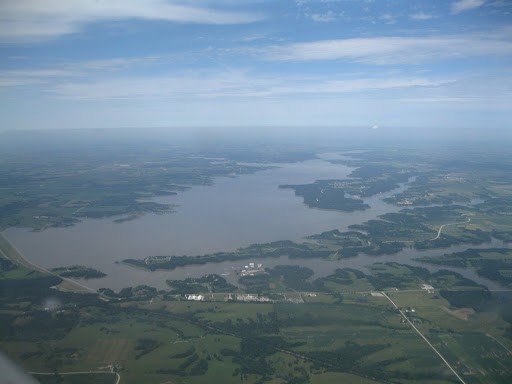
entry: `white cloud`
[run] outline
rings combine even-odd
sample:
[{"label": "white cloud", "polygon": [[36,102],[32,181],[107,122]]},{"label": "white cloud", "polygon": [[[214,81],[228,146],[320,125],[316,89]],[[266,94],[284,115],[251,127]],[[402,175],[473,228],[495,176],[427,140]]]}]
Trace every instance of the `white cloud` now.
[{"label": "white cloud", "polygon": [[346,78],[333,80],[322,77],[292,76],[274,76],[257,75],[238,70],[217,73],[205,72],[188,73],[172,76],[142,77],[131,77],[111,79],[100,79],[87,83],[78,81],[58,83],[48,90],[59,98],[72,99],[103,100],[108,99],[158,99],[191,100],[233,98],[252,98],[257,97],[272,98],[276,97],[329,96],[344,94],[424,87],[437,87],[448,82],[445,80],[435,80],[424,78],[407,77],[377,78]]},{"label": "white cloud", "polygon": [[33,84],[43,84],[58,81],[62,81],[71,78],[76,78],[91,77],[104,74],[106,71],[115,72],[125,69],[131,69],[143,66],[158,65],[176,60],[176,57],[172,55],[149,56],[122,58],[116,58],[97,60],[91,60],[79,62],[75,62],[61,63],[51,68],[23,68],[12,70],[0,70],[0,88],[15,87]]},{"label": "white cloud", "polygon": [[337,18],[336,14],[334,12],[330,11],[327,12],[322,14],[315,13],[317,14],[311,14],[310,16],[313,21],[318,22],[328,22],[335,21]]},{"label": "white cloud", "polygon": [[211,24],[230,24],[251,22],[261,19],[260,15],[239,12],[221,11],[199,6],[184,5],[172,0],[47,0],[16,0],[16,1],[0,1],[0,41],[41,40],[79,31],[85,24],[98,21],[131,19],[162,20],[166,21]]},{"label": "white cloud", "polygon": [[445,97],[441,96],[439,97],[426,97],[408,98],[404,98],[400,100],[403,101],[407,102],[428,103],[459,103],[471,101],[475,101],[475,100],[479,101],[480,99],[471,98],[465,97]]},{"label": "white cloud", "polygon": [[222,73],[185,73],[175,76],[131,77],[108,79],[99,79],[95,81],[81,82],[65,82],[56,86],[50,91],[60,97],[72,99],[166,99],[199,99],[207,97],[228,96],[236,96],[241,94],[254,95],[261,86],[263,79],[250,78],[241,71],[229,71]]},{"label": "white cloud", "polygon": [[387,21],[392,21],[395,17],[391,14],[387,13],[382,15],[379,17],[379,19]]},{"label": "white cloud", "polygon": [[416,13],[409,16],[412,20],[420,20],[418,21],[428,20],[433,18],[433,15],[424,13],[425,12],[418,12],[420,13]]},{"label": "white cloud", "polygon": [[34,70],[8,70],[0,71],[0,88],[24,86],[28,85],[49,83],[54,79],[61,79],[77,75],[72,71],[61,69],[36,69]]},{"label": "white cloud", "polygon": [[483,0],[458,0],[458,1],[453,2],[451,7],[452,13],[456,14],[469,10],[477,8],[483,5],[486,2]]},{"label": "white cloud", "polygon": [[359,38],[332,40],[324,40],[309,42],[270,46],[255,52],[258,56],[270,61],[303,61],[326,60],[346,60],[369,64],[385,65],[390,64],[414,64],[446,59],[462,58],[480,56],[512,56],[512,42],[509,29],[497,33],[482,35],[462,35],[423,37],[393,37]]}]

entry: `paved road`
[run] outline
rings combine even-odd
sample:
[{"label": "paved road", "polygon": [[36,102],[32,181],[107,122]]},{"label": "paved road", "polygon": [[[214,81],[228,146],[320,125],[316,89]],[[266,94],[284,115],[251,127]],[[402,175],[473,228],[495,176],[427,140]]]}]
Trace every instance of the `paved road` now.
[{"label": "paved road", "polygon": [[442,355],[428,340],[415,326],[402,311],[398,307],[393,301],[385,292],[381,291],[381,292],[391,303],[400,313],[403,317],[409,324],[422,338],[431,348],[441,359],[445,364],[453,373],[459,380],[462,384],[466,384],[465,382],[448,362]]},{"label": "paved road", "polygon": [[468,217],[467,221],[463,222],[452,223],[446,224],[441,225],[439,229],[436,237],[429,240],[431,240],[431,241],[439,239],[440,236],[442,232],[442,229],[446,226],[458,225],[462,224],[466,224],[470,222],[472,220]]},{"label": "paved road", "polygon": [[487,336],[492,339],[499,344],[506,350],[509,355],[512,355],[512,351],[505,345],[500,341],[491,335],[487,333],[486,334]]},{"label": "paved road", "polygon": [[74,291],[82,292],[85,291],[94,293],[98,292],[94,289],[89,287],[72,279],[60,276],[57,274],[45,268],[35,264],[24,257],[24,255],[11,243],[0,233],[1,241],[7,244],[16,255],[13,257],[9,257],[8,253],[1,249],[0,248],[0,253],[6,258],[17,264],[22,266],[42,273],[51,275],[56,276],[67,282],[72,287]]}]

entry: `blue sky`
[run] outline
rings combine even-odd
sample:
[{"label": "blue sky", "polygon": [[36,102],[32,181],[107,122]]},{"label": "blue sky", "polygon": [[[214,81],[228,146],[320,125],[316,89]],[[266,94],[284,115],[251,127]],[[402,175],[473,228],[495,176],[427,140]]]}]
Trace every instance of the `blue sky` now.
[{"label": "blue sky", "polygon": [[66,128],[223,126],[232,127],[275,126],[446,127],[509,127],[512,120],[512,0],[415,1],[373,0],[200,0],[13,0],[0,2],[0,130]]}]

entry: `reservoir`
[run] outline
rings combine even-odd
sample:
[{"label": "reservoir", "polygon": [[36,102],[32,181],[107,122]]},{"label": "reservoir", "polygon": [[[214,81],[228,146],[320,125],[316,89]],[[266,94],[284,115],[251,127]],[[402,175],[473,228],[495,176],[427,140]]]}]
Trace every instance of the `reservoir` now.
[{"label": "reservoir", "polygon": [[[11,228],[4,231],[5,237],[28,259],[38,265],[49,268],[79,264],[98,269],[107,274],[106,278],[86,280],[85,285],[94,288],[108,287],[116,290],[124,287],[145,284],[162,289],[166,288],[165,280],[198,277],[208,273],[223,274],[230,282],[236,282],[237,277],[235,271],[250,261],[216,263],[180,268],[170,271],[151,272],[126,266],[119,261],[128,258],[141,258],[157,255],[195,255],[223,251],[231,251],[251,244],[282,240],[291,240],[299,242],[306,236],[334,229],[345,230],[351,224],[361,223],[387,212],[397,212],[400,208],[383,202],[382,199],[405,189],[406,184],[390,192],[365,199],[370,208],[364,211],[342,212],[309,208],[289,189],[278,189],[281,184],[304,184],[323,179],[345,179],[352,169],[342,164],[333,164],[327,160],[337,157],[332,154],[323,154],[317,159],[287,164],[275,164],[279,167],[245,175],[215,178],[212,186],[195,186],[177,195],[155,200],[175,205],[175,212],[166,214],[147,214],[134,220],[115,224],[113,218],[97,219],[86,219],[72,227],[62,228],[50,228],[40,232],[34,232],[28,229]],[[395,255],[382,257],[360,256],[335,262],[323,260],[290,260],[286,257],[258,260],[268,267],[281,264],[297,264],[313,269],[316,277],[326,276],[338,268],[347,267],[363,269],[365,265],[380,261],[405,261],[424,253],[412,250],[407,250]],[[467,247],[453,247],[453,252]]]}]

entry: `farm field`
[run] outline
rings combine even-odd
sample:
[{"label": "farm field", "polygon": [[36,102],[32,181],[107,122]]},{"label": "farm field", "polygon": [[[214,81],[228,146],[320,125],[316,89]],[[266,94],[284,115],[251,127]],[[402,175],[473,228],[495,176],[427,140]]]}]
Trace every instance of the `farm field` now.
[{"label": "farm field", "polygon": [[[41,165],[37,174],[27,173],[26,163],[16,156],[10,171],[4,163],[0,171],[24,182],[1,190],[2,227],[28,226],[42,234],[49,227],[74,226],[79,231],[79,220],[108,217],[118,229],[145,214],[152,219],[174,214],[172,206],[157,199],[213,184],[216,177],[231,178],[221,194],[233,191],[238,175],[276,170],[275,161],[287,161],[288,173],[298,171],[291,162],[303,160],[316,171],[337,163],[349,176],[338,179],[316,179],[304,184],[279,184],[277,178],[265,187],[290,194],[282,198],[297,198],[303,209],[342,212],[355,220],[344,227],[310,233],[299,241],[283,239],[246,245],[229,250],[190,254],[158,253],[128,258],[121,252],[91,254],[91,260],[104,262],[108,270],[82,262],[61,261],[48,269],[36,266],[9,242],[8,236],[0,235],[0,299],[1,349],[27,372],[54,373],[34,376],[42,382],[82,383],[89,379],[104,382],[131,383],[326,383],[339,380],[357,383],[506,383],[511,381],[512,329],[510,236],[512,224],[509,213],[512,180],[507,169],[494,166],[502,161],[487,151],[472,150],[473,159],[487,162],[487,167],[475,168],[418,150],[390,151],[381,148],[360,152],[356,155],[317,159],[301,147],[290,147],[281,155],[277,149],[248,146],[246,154],[227,148],[194,156],[190,149],[155,152],[98,151],[103,154],[84,166],[92,152],[82,148],[60,173],[56,173],[56,158]],[[107,282],[117,268],[143,277],[142,282],[88,289],[87,284]],[[158,288],[150,284],[151,276],[173,272]],[[453,147],[454,153],[468,159],[461,148]],[[30,189],[31,193],[19,194],[16,187]],[[488,289],[489,280],[502,289]],[[227,269],[213,268],[223,262]],[[250,187],[260,192],[258,182]],[[477,274],[463,274],[470,268]],[[40,184],[41,193],[32,192]]]},{"label": "farm field", "polygon": [[[77,294],[53,291],[52,295],[59,305],[50,311],[42,307],[40,299],[30,299],[30,291],[20,292],[2,301],[0,317],[9,330],[1,339],[2,348],[21,366],[32,372],[59,372],[106,371],[103,381],[112,379],[106,374],[112,370],[120,374],[122,383],[152,382],[201,383],[216,382],[237,383],[241,380],[248,383],[271,382],[322,383],[334,378],[351,380],[362,383],[385,382],[452,383],[455,376],[405,319],[404,315],[430,342],[467,383],[507,382],[512,376],[509,366],[512,344],[508,335],[510,325],[496,307],[501,304],[487,295],[484,288],[454,273],[431,273],[420,268],[392,263],[375,263],[372,275],[352,270],[339,270],[331,276],[301,285],[322,289],[308,292],[292,290],[304,277],[297,269],[284,266],[268,273],[276,279],[281,272],[281,293],[273,296],[270,286],[254,298],[274,297],[270,302],[225,301],[237,296],[227,292],[208,295],[201,301],[187,300],[187,294],[170,295],[150,290],[132,290],[140,295],[105,302],[92,294]],[[41,299],[51,292],[50,281],[40,275],[35,277]],[[22,272],[13,270],[4,274],[4,283],[15,284]],[[62,375],[68,383],[81,383],[85,376]],[[421,283],[437,287],[431,290],[421,289]],[[46,324],[46,329],[34,329],[33,324]],[[404,283],[399,287],[391,286],[398,279]],[[397,305],[402,313],[389,302],[385,294]],[[45,376],[41,382],[52,382]]]}]

